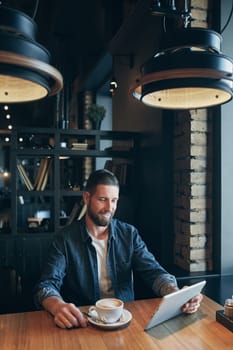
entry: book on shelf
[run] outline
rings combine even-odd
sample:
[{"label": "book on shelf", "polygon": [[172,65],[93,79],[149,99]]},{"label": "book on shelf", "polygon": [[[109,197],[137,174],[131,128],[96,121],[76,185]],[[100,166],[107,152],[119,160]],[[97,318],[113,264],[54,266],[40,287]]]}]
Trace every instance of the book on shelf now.
[{"label": "book on shelf", "polygon": [[73,142],[72,145],[71,149],[74,150],[87,150],[88,146],[88,144],[86,143],[77,143]]},{"label": "book on shelf", "polygon": [[24,167],[20,162],[17,164],[17,168],[20,175],[22,181],[26,186],[28,190],[33,191],[31,190],[43,191],[47,185],[49,173],[50,171],[52,160],[51,158],[45,158],[41,160],[40,164],[34,183],[31,181]]},{"label": "book on shelf", "polygon": [[78,203],[76,201],[71,211],[66,224],[67,225],[71,224],[74,220],[79,220],[85,215],[86,211],[86,206],[82,201]]},{"label": "book on shelf", "polygon": [[29,191],[32,191],[34,188],[32,183],[29,177],[22,164],[18,162],[17,167],[18,170],[22,181],[26,186]]},{"label": "book on shelf", "polygon": [[77,219],[77,220],[81,220],[81,219],[85,214],[87,209],[87,205],[85,204],[83,204],[82,208]]},{"label": "book on shelf", "polygon": [[44,172],[45,159],[41,159],[40,163],[35,179],[34,184],[34,188],[36,188],[41,178],[42,174],[42,172]]},{"label": "book on shelf", "polygon": [[37,175],[35,181],[34,185],[34,189],[38,191],[43,191],[45,188],[47,184],[49,173],[51,167],[52,159],[50,158],[43,158],[41,160]]},{"label": "book on shelf", "polygon": [[77,217],[78,213],[80,210],[80,203],[79,205],[76,201],[71,211],[67,221],[67,225],[71,224],[75,219]]},{"label": "book on shelf", "polygon": [[45,171],[43,179],[41,185],[40,190],[43,191],[46,187],[48,180],[51,167],[52,163],[52,159],[50,158],[48,158],[47,161],[46,171]]}]

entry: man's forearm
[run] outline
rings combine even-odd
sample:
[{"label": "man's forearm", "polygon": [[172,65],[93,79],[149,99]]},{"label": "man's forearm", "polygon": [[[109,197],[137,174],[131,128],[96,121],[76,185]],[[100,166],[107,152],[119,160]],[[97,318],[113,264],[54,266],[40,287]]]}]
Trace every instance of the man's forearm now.
[{"label": "man's forearm", "polygon": [[35,304],[39,310],[43,305],[43,300],[47,298],[52,296],[60,298],[62,301],[62,298],[59,292],[54,288],[48,285],[44,286],[38,286],[34,296],[34,300]]},{"label": "man's forearm", "polygon": [[46,298],[42,301],[42,304],[43,308],[49,312],[53,315],[55,315],[60,305],[65,304],[65,303],[60,297],[54,296],[50,296]]},{"label": "man's forearm", "polygon": [[165,284],[161,287],[160,292],[161,296],[164,296],[171,293],[175,292],[176,291],[180,289],[176,286],[178,285],[170,284]]},{"label": "man's forearm", "polygon": [[177,283],[176,279],[173,275],[167,274],[162,274],[156,278],[153,285],[153,290],[155,293],[156,294],[161,297],[165,295],[169,294],[179,289],[177,285]]}]

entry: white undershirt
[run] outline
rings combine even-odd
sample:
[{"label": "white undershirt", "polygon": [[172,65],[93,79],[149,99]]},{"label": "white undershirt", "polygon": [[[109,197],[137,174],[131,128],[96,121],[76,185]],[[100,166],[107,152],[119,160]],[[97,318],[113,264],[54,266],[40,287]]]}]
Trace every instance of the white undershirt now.
[{"label": "white undershirt", "polygon": [[94,247],[96,251],[97,259],[98,273],[98,277],[100,292],[100,297],[102,298],[107,297],[111,297],[113,296],[113,292],[110,279],[108,274],[107,265],[106,260],[107,262],[107,247],[108,237],[102,240],[94,238],[95,237],[91,236],[92,240],[92,244]]}]

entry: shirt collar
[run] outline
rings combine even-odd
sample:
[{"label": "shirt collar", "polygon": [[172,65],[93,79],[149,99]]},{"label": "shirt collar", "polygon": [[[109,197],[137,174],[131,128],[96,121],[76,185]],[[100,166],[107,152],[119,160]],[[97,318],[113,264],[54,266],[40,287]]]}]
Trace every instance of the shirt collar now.
[{"label": "shirt collar", "polygon": [[[85,222],[85,218],[82,218],[80,221],[81,233],[82,239],[84,242],[91,238],[90,237],[87,230]],[[114,227],[115,229],[115,219],[112,219],[109,225],[109,239],[113,238],[114,239],[115,239],[116,233]]]}]

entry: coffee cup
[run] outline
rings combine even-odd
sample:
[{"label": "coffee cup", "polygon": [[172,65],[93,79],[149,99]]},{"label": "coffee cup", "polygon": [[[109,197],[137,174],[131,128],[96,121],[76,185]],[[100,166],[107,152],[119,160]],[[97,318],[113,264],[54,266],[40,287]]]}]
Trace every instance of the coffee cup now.
[{"label": "coffee cup", "polygon": [[114,323],[118,321],[121,317],[123,312],[124,303],[120,299],[112,298],[106,298],[98,300],[95,304],[95,306],[91,306],[89,309],[89,314],[94,316],[92,317],[96,317],[95,313],[96,315],[97,313],[97,318],[101,321],[105,323]]}]

